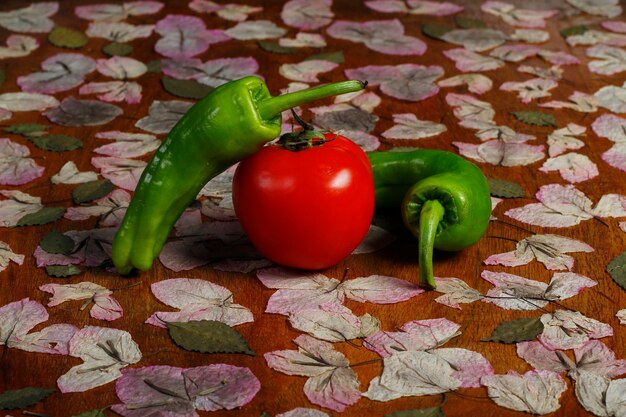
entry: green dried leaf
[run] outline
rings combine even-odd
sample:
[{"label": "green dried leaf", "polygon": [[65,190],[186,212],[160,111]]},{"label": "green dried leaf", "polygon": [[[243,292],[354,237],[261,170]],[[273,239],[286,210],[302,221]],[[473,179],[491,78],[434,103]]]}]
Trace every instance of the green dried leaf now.
[{"label": "green dried leaf", "polygon": [[451,28],[444,26],[433,24],[424,24],[420,27],[423,34],[432,38],[441,40],[441,37],[448,32],[452,30]]},{"label": "green dried leaf", "polygon": [[159,60],[154,60],[145,64],[147,68],[147,72],[152,73],[160,73],[162,72],[161,65],[161,61]]},{"label": "green dried leaf", "polygon": [[77,275],[83,272],[80,268],[75,265],[50,265],[45,267],[46,273],[50,276],[60,278],[64,278]]},{"label": "green dried leaf", "polygon": [[265,411],[259,416],[262,417],[271,417],[271,415]]},{"label": "green dried leaf", "polygon": [[124,43],[115,42],[111,42],[103,47],[102,50],[103,53],[109,56],[126,56],[132,53],[134,49],[132,45]]},{"label": "green dried leaf", "polygon": [[88,41],[88,37],[84,33],[68,27],[59,26],[55,26],[48,35],[49,42],[58,47],[64,48],[75,49],[80,48],[86,45]]},{"label": "green dried leaf", "polygon": [[72,253],[74,249],[75,243],[73,239],[54,229],[41,239],[39,246],[46,252],[52,254],[59,254],[68,255]]},{"label": "green dried leaf", "polygon": [[454,17],[454,21],[457,26],[463,29],[476,29],[485,28],[488,26],[482,20],[469,18],[458,15]]},{"label": "green dried leaf", "polygon": [[329,52],[312,55],[303,60],[323,60],[333,62],[339,64],[343,64],[345,61],[345,57],[343,51],[336,51],[332,52]]},{"label": "green dried leaf", "polygon": [[432,408],[405,410],[394,412],[390,414],[387,414],[383,417],[446,417],[441,407],[432,407]]},{"label": "green dried leaf", "polygon": [[525,192],[521,185],[515,182],[510,181],[501,179],[489,178],[488,176],[487,180],[489,185],[490,193],[493,197],[508,198],[521,198],[525,197]]},{"label": "green dried leaf", "polygon": [[18,409],[28,407],[37,403],[43,400],[56,391],[55,389],[47,388],[30,387],[16,390],[7,390],[0,394],[0,409]]},{"label": "green dried leaf", "polygon": [[293,47],[289,47],[281,46],[278,42],[272,41],[257,41],[260,48],[268,52],[276,53],[281,54],[292,54],[297,53],[298,49]]},{"label": "green dried leaf", "polygon": [[42,136],[30,135],[26,137],[36,146],[42,150],[58,152],[70,151],[83,148],[83,142],[79,139],[72,136],[60,134],[47,134]]},{"label": "green dried leaf", "polygon": [[584,25],[577,25],[579,26],[575,26],[563,29],[559,33],[565,38],[576,35],[581,35],[588,31],[590,29]]},{"label": "green dried leaf", "polygon": [[489,341],[510,344],[525,341],[532,341],[542,332],[544,327],[543,324],[539,318],[522,318],[500,323],[494,330],[489,338],[481,340],[484,341]]},{"label": "green dried leaf", "polygon": [[24,226],[41,225],[53,222],[59,220],[64,214],[66,209],[63,207],[44,207],[37,212],[24,215],[17,223],[17,226]]},{"label": "green dried leaf", "polygon": [[617,284],[624,289],[626,289],[626,252],[624,252],[616,257],[607,265],[606,270]]},{"label": "green dried leaf", "polygon": [[536,111],[521,111],[517,112],[511,112],[518,120],[522,122],[530,125],[545,126],[549,126],[556,127],[556,120],[552,114],[544,113]]},{"label": "green dried leaf", "polygon": [[42,124],[33,123],[28,124],[18,124],[7,127],[2,130],[8,133],[29,136],[33,135],[36,136],[46,132],[45,131],[50,127]]},{"label": "green dried leaf", "polygon": [[92,410],[84,412],[78,415],[72,416],[75,417],[106,417],[105,412],[104,414],[104,409],[94,409],[96,410]]},{"label": "green dried leaf", "polygon": [[105,196],[114,190],[113,184],[107,178],[102,180],[97,180],[91,181],[78,185],[72,192],[73,201],[77,204],[88,202]]},{"label": "green dried leaf", "polygon": [[160,80],[163,86],[166,91],[175,96],[183,98],[196,99],[202,99],[215,88],[200,83],[194,80],[180,80],[169,77],[164,77]]},{"label": "green dried leaf", "polygon": [[170,336],[177,345],[187,350],[205,353],[242,353],[255,356],[255,352],[251,350],[245,339],[238,331],[219,321],[201,320],[201,321],[179,322],[181,323],[171,322],[167,323]]}]

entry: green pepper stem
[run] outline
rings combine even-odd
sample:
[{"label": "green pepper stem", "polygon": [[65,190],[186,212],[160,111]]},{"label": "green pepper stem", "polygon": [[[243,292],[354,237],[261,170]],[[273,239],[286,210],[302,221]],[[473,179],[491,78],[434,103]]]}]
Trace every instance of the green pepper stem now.
[{"label": "green pepper stem", "polygon": [[277,116],[284,111],[303,104],[316,100],[328,97],[362,90],[366,87],[367,82],[356,80],[345,81],[323,85],[278,96],[269,98],[257,103],[259,114],[265,120],[269,120]]},{"label": "green pepper stem", "polygon": [[432,262],[433,254],[433,247],[439,222],[443,219],[445,209],[438,200],[428,200],[423,205],[420,213],[419,234],[419,258],[420,280],[421,285],[433,289],[436,287],[434,279]]}]

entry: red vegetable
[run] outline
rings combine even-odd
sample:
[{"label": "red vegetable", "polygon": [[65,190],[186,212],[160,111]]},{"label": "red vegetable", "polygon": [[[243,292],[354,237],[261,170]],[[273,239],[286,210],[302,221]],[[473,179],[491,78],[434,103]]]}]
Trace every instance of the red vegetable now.
[{"label": "red vegetable", "polygon": [[312,270],[326,268],[336,264],[349,255],[359,244],[367,233],[372,219],[375,201],[372,170],[366,155],[358,146],[345,137],[331,133],[320,134],[307,127],[300,135],[286,134],[277,145],[270,145],[239,163],[233,181],[233,200],[236,213],[243,228],[250,240],[263,255],[274,262],[286,266]]}]

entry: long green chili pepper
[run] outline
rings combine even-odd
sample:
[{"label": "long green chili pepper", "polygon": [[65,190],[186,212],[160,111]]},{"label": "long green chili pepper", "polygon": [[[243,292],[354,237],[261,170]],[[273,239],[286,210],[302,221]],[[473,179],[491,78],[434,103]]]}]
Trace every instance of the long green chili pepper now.
[{"label": "long green chili pepper", "polygon": [[477,242],[485,233],[490,219],[491,205],[489,190],[486,179],[478,167],[461,157],[445,151],[420,149],[408,152],[373,152],[368,154],[374,172],[376,208],[401,207],[403,222],[418,240],[420,281],[423,286],[435,288],[432,264],[433,248],[449,251],[456,251],[467,247]]},{"label": "long green chili pepper", "polygon": [[281,129],[280,112],[311,101],[363,89],[367,83],[351,80],[312,88],[275,97],[271,96],[265,83],[257,77],[250,76],[219,86],[191,108],[177,123],[147,165],[139,181],[133,197],[113,242],[112,258],[119,274],[128,274],[134,267],[140,270],[148,270],[161,250],[174,224],[208,181],[235,163],[256,152],[266,143],[279,136]]}]

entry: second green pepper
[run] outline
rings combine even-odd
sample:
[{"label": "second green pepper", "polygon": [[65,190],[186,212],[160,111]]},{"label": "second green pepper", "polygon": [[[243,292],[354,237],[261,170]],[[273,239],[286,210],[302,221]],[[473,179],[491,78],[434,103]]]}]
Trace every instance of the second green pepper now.
[{"label": "second green pepper", "polygon": [[488,184],[485,177],[478,167],[461,157],[445,151],[420,149],[408,152],[373,152],[368,154],[374,172],[376,208],[401,207],[403,222],[419,241],[419,255],[420,283],[433,289],[435,285],[432,264],[433,248],[449,251],[456,251],[467,247],[477,242],[485,233],[489,222],[491,211],[491,203]]}]

